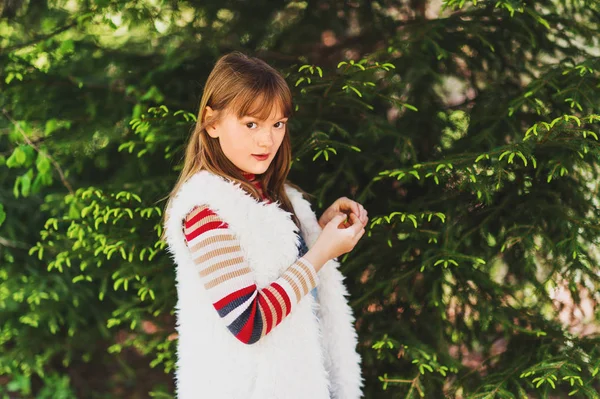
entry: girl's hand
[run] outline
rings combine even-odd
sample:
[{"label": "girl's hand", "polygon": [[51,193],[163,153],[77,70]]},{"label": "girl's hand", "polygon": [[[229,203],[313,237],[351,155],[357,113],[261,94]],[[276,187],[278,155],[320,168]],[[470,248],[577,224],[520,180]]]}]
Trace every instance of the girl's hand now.
[{"label": "girl's hand", "polygon": [[316,251],[325,257],[324,261],[335,258],[352,250],[363,235],[365,231],[363,224],[355,214],[351,213],[349,219],[352,223],[349,228],[341,227],[343,221],[346,217],[345,213],[340,213],[334,216],[324,228],[313,247]]},{"label": "girl's hand", "polygon": [[[330,207],[325,210],[318,222],[322,229],[336,216],[341,214],[347,216],[351,214],[356,215],[364,228],[367,224],[368,218],[366,209],[360,204],[346,197],[341,197],[334,202]],[[340,228],[351,226],[351,219],[349,219],[339,225]]]}]

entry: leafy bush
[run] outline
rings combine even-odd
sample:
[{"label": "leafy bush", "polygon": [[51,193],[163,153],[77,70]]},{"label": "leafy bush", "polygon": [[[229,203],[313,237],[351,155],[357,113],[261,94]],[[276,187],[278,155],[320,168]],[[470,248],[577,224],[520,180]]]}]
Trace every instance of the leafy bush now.
[{"label": "leafy bush", "polygon": [[438,1],[304,2],[231,2],[182,2],[166,3],[96,0],[88,3],[58,2],[8,2],[0,8],[0,108],[0,310],[0,393],[28,398],[115,397],[172,397],[176,334],[174,328],[174,268],[159,237],[164,198],[177,178],[184,142],[194,124],[202,84],[218,55],[236,48],[257,55],[283,71],[295,93],[296,115],[289,121],[295,155],[290,179],[316,196],[312,207],[319,213],[339,196],[350,196],[365,205],[371,218],[367,236],[341,263],[357,318],[367,397],[433,398],[598,397],[600,361],[594,308],[598,297],[599,231],[599,69],[598,36],[600,8],[597,2],[578,0],[446,1],[437,16]]}]

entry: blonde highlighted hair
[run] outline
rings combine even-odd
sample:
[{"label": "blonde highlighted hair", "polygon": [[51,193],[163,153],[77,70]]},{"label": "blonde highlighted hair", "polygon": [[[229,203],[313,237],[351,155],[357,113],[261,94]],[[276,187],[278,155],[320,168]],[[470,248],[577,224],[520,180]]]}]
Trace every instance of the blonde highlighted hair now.
[{"label": "blonde highlighted hair", "polygon": [[[200,103],[196,125],[187,142],[183,162],[183,167],[174,187],[168,196],[162,221],[164,226],[167,220],[172,198],[186,181],[198,171],[204,170],[241,184],[241,187],[259,201],[261,198],[258,189],[247,180],[239,169],[224,155],[217,137],[213,138],[206,132],[206,127],[218,122],[222,115],[228,113],[235,115],[240,119],[245,116],[251,116],[264,120],[269,117],[274,106],[278,105],[284,117],[290,117],[293,110],[291,92],[283,76],[275,69],[260,59],[246,55],[238,51],[234,51],[219,58],[207,79]],[[281,209],[291,213],[295,224],[300,228],[300,223],[284,190],[284,183],[297,189],[306,197],[310,196],[298,187],[287,180],[292,158],[291,145],[287,123],[284,139],[268,169],[261,175],[256,177],[263,183],[265,194],[273,201],[279,201]],[[205,118],[206,105],[214,110],[210,118]],[[161,241],[166,237],[163,229]]]}]

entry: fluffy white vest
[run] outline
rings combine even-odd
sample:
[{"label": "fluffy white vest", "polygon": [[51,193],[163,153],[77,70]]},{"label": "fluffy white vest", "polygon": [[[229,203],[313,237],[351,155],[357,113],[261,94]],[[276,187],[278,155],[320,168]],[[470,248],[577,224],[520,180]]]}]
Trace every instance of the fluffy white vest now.
[{"label": "fluffy white vest", "polygon": [[[199,171],[186,181],[172,199],[165,228],[168,251],[176,265],[177,303],[176,309],[178,338],[175,378],[178,399],[344,399],[362,398],[363,381],[360,368],[360,356],[356,351],[357,335],[353,325],[354,317],[346,299],[348,294],[336,259],[327,262],[319,272],[318,301],[310,294],[303,297],[288,316],[267,335],[256,343],[249,345],[242,343],[233,336],[215,310],[200,279],[185,241],[182,225],[185,215],[196,205],[207,204],[225,220],[239,240],[246,260],[253,271],[259,288],[263,288],[279,277],[297,258],[298,230],[289,213],[281,209],[277,203],[258,202],[238,184],[206,171]],[[286,184],[285,188],[302,226],[301,233],[309,249],[314,244],[321,230],[311,206],[296,190]]]}]

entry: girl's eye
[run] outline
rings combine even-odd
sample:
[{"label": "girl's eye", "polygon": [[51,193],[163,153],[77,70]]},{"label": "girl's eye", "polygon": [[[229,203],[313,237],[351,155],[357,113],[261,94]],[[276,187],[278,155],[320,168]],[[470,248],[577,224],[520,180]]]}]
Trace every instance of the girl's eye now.
[{"label": "girl's eye", "polygon": [[280,126],[282,129],[284,125],[285,126],[286,123],[284,122],[280,122],[282,121],[278,122],[275,124],[280,123],[281,124]]},{"label": "girl's eye", "polygon": [[249,128],[250,128],[252,127],[248,125],[257,124],[254,122],[249,122],[245,124],[247,125],[246,126]]}]

